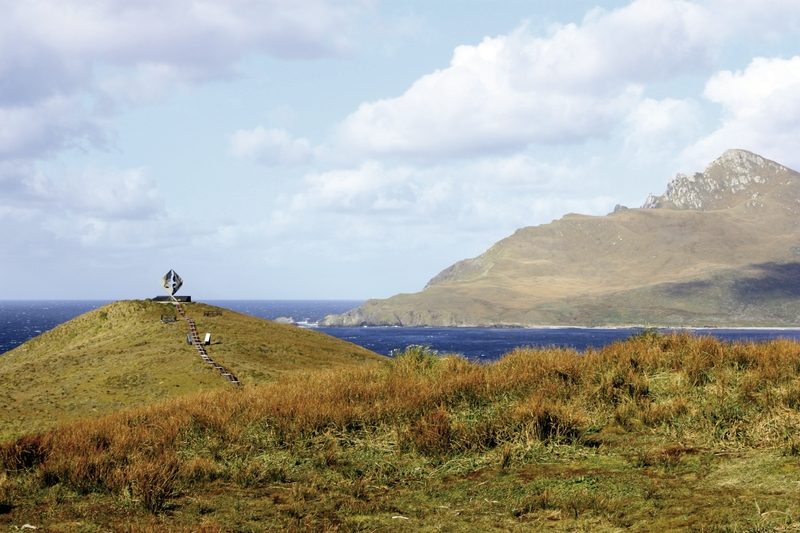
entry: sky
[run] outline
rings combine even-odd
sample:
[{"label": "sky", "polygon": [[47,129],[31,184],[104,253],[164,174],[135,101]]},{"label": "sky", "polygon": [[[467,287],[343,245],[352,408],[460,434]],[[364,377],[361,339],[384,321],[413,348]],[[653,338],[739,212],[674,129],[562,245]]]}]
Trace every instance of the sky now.
[{"label": "sky", "polygon": [[200,299],[366,299],[419,290],[440,271],[458,260],[478,255],[520,227],[545,224],[572,212],[602,216],[619,204],[638,208],[649,193],[661,194],[675,174],[699,171],[729,148],[743,148],[800,170],[800,4],[795,0],[480,1],[280,0],[0,0],[0,291],[0,299],[107,299],[151,297],[161,293],[160,277],[172,267],[185,279],[181,293]]}]

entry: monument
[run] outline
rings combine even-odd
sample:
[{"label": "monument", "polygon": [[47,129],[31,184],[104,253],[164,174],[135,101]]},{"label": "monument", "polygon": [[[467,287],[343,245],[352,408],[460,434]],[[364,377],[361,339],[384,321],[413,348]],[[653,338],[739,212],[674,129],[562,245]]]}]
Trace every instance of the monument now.
[{"label": "monument", "polygon": [[176,292],[180,289],[183,284],[182,278],[171,268],[162,278],[161,283],[167,293],[167,296],[158,296],[152,299],[153,301],[166,302],[191,302],[191,296],[175,296]]}]

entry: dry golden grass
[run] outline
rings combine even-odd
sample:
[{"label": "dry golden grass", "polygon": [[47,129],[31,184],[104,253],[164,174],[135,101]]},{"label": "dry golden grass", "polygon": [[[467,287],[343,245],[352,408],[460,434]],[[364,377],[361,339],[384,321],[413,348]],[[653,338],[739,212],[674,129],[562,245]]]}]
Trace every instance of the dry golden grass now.
[{"label": "dry golden grass", "polygon": [[[58,525],[68,511],[87,518],[78,501],[89,496],[102,501],[107,518],[92,518],[99,528],[116,528],[122,519],[173,528],[268,529],[397,529],[405,518],[431,527],[525,529],[549,525],[567,529],[716,529],[743,530],[783,524],[796,528],[800,507],[796,485],[785,481],[798,473],[800,343],[778,340],[760,344],[729,344],[701,336],[645,334],[583,355],[562,349],[516,350],[494,364],[478,365],[456,357],[439,357],[414,347],[386,366],[355,367],[288,376],[279,383],[202,394],[21,437],[0,446],[4,477],[0,479],[0,495],[11,508],[0,521],[20,518],[38,509]],[[57,511],[48,503],[64,490],[74,499]],[[748,486],[747,475],[759,482]]]}]

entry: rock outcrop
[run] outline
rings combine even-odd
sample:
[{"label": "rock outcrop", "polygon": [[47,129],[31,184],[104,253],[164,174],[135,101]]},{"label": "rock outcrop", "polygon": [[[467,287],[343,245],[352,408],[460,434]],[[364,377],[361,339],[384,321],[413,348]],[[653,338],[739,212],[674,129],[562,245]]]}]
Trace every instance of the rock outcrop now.
[{"label": "rock outcrop", "polygon": [[662,208],[707,210],[731,208],[743,203],[750,207],[765,207],[763,195],[785,184],[779,180],[792,173],[790,169],[753,153],[743,150],[729,150],[699,173],[689,176],[680,173],[668,184],[666,193],[660,196],[649,195],[642,208]]}]

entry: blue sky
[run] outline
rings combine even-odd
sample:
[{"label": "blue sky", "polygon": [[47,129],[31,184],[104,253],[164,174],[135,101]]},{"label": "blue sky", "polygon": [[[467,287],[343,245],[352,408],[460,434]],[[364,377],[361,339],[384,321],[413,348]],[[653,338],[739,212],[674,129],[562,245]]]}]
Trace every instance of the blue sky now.
[{"label": "blue sky", "polygon": [[4,16],[0,23],[0,298],[135,298],[158,294],[158,278],[173,267],[185,278],[184,292],[199,298],[370,298],[420,290],[433,275],[458,260],[478,254],[519,227],[547,223],[571,211],[602,216],[618,204],[638,207],[650,192],[661,193],[674,173],[698,171],[728,148],[744,148],[800,169],[800,7],[795,0],[638,0],[631,2],[470,1],[446,2],[231,0],[124,1],[0,0]]}]

